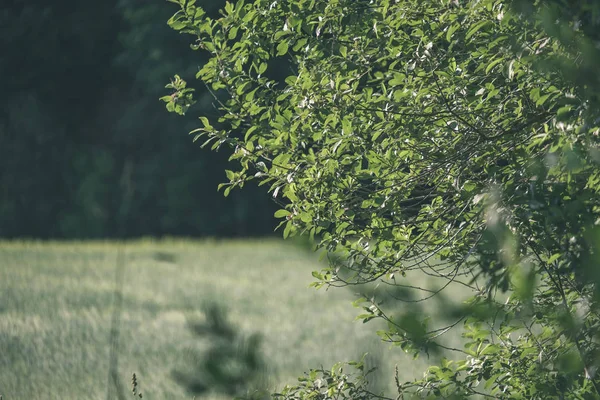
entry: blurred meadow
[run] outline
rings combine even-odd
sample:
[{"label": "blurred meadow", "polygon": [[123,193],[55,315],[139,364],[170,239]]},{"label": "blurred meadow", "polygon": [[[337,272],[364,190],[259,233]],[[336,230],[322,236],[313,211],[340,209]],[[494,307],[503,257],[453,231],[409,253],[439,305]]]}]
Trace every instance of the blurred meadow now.
[{"label": "blurred meadow", "polygon": [[[422,362],[408,359],[398,347],[392,350],[375,335],[374,323],[364,324],[352,320],[360,312],[349,304],[354,297],[353,289],[316,290],[308,287],[312,280],[311,271],[322,267],[316,256],[297,246],[272,239],[255,240],[162,240],[67,242],[14,241],[0,243],[0,393],[7,399],[105,399],[108,385],[110,328],[114,302],[115,276],[118,254],[123,252],[124,270],[119,329],[119,377],[129,392],[132,372],[136,373],[144,399],[178,399],[193,398],[171,376],[175,368],[185,368],[197,349],[207,345],[190,332],[186,322],[203,318],[202,307],[208,302],[224,305],[228,309],[230,322],[246,333],[263,335],[262,352],[267,366],[269,388],[278,390],[286,383],[292,383],[308,369],[322,366],[328,368],[337,361],[357,359],[366,351],[383,361],[383,367],[375,376],[384,386],[393,382],[393,368],[397,363],[402,377],[410,378],[416,371],[422,371]],[[201,398],[225,398],[215,395]]]}]

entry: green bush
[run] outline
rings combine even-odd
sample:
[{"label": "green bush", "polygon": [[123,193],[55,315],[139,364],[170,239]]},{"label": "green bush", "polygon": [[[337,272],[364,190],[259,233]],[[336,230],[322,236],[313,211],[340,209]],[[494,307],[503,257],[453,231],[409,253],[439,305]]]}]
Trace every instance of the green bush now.
[{"label": "green bush", "polygon": [[[196,76],[218,95],[219,118],[200,114],[200,126],[192,132],[215,149],[228,148],[239,167],[227,171],[228,182],[222,185],[225,194],[254,180],[264,184],[283,207],[275,213],[286,237],[308,233],[323,250],[342,256],[345,268],[334,265],[314,273],[316,287],[380,282],[380,291],[354,302],[362,311],[359,320],[385,320],[387,328],[377,332],[381,339],[411,353],[436,356],[440,361],[414,382],[397,382],[399,397],[420,397],[590,398],[599,396],[598,253],[600,249],[600,171],[598,87],[598,2],[564,3],[557,1],[537,1],[529,4],[496,0],[464,1],[414,1],[298,0],[282,2],[263,1],[228,3],[218,18],[209,17],[193,0],[172,0],[182,7],[168,22],[174,29],[194,37],[193,48],[211,56]],[[300,393],[317,398],[352,398],[347,377],[315,372],[287,394],[289,399]],[[448,308],[446,318],[432,319],[404,305],[434,299],[450,287],[457,287],[469,297],[459,308]],[[163,97],[169,110],[182,114],[194,103],[193,91],[178,77],[169,84],[170,94]],[[435,290],[411,286],[410,277],[415,274],[431,274],[441,285]],[[284,59],[291,64],[284,84],[270,77],[273,60]],[[462,329],[463,344],[447,343],[444,333]],[[331,378],[340,385],[316,384]]]}]

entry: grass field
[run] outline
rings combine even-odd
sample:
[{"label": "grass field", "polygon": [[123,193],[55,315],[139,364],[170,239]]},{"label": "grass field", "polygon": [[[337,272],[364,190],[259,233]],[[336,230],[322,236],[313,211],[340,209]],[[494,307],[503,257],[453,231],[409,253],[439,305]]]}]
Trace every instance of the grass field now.
[{"label": "grass field", "polygon": [[373,325],[352,321],[359,312],[350,305],[353,295],[349,289],[317,290],[307,288],[312,279],[310,271],[321,267],[315,255],[278,240],[202,241],[167,240],[163,241],[105,242],[0,242],[0,392],[4,399],[106,399],[109,361],[109,337],[118,250],[123,250],[125,268],[119,351],[119,375],[128,386],[132,371],[138,375],[146,399],[191,399],[171,377],[173,369],[185,365],[184,361],[198,341],[185,326],[188,318],[201,318],[203,304],[214,301],[227,306],[231,321],[245,332],[258,332],[264,336],[263,351],[271,373],[270,384],[278,389],[311,367],[330,366],[336,361],[356,359],[367,350],[381,357],[386,381],[393,382],[390,372],[396,362],[407,379],[422,369],[422,363],[414,363],[399,350],[390,351],[387,345],[378,342]]}]

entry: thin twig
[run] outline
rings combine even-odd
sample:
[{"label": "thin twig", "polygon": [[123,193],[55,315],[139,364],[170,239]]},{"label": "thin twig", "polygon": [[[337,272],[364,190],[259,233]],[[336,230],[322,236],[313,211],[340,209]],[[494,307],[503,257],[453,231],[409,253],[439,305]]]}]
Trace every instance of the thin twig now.
[{"label": "thin twig", "polygon": [[113,297],[113,306],[109,342],[110,347],[109,366],[107,380],[107,400],[112,400],[113,388],[116,396],[119,400],[125,400],[125,388],[119,377],[118,366],[120,326],[120,322],[122,310],[123,298],[123,290],[125,267],[125,256],[124,243],[120,243],[117,252],[115,275],[115,285]]}]

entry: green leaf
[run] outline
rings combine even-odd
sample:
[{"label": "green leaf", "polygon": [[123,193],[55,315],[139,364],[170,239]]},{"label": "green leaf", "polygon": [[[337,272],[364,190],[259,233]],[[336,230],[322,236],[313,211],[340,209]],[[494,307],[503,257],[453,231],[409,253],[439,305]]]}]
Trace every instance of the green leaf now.
[{"label": "green leaf", "polygon": [[246,131],[246,133],[244,137],[244,141],[247,142],[248,142],[249,138],[250,138],[252,133],[257,130],[258,126],[255,125],[251,127]]},{"label": "green leaf", "polygon": [[257,70],[258,74],[262,74],[261,75],[267,70],[267,63],[263,62],[261,62]]},{"label": "green leaf", "polygon": [[470,28],[467,32],[465,36],[465,40],[468,40],[480,30],[493,24],[491,21],[487,20],[482,20],[477,23]]},{"label": "green leaf", "polygon": [[286,239],[292,234],[293,230],[293,226],[291,221],[289,221],[285,226],[283,234],[283,238]]},{"label": "green leaf", "polygon": [[339,52],[340,50],[340,55],[345,58],[347,57],[347,47],[342,45],[341,47],[340,45]]},{"label": "green leaf", "polygon": [[289,211],[284,209],[279,209],[281,210],[277,210],[274,214],[274,217],[277,218],[287,217],[291,214],[290,213]]},{"label": "green leaf", "polygon": [[490,344],[486,346],[480,353],[481,356],[493,354],[495,354],[499,352],[501,348],[499,345],[495,344]]},{"label": "green leaf", "polygon": [[553,254],[551,257],[550,256],[546,262],[548,264],[552,264],[561,257],[561,254],[559,253],[555,253],[557,254]]},{"label": "green leaf", "polygon": [[239,28],[235,26],[230,29],[228,36],[229,39],[232,40],[236,38],[238,31]]},{"label": "green leaf", "polygon": [[488,74],[493,68],[505,60],[503,59],[505,58],[501,57],[489,63],[485,70],[485,73]]},{"label": "green leaf", "polygon": [[213,128],[210,124],[207,118],[202,116],[202,117],[199,118],[203,125],[205,129],[207,129],[212,130]]},{"label": "green leaf", "polygon": [[455,32],[457,31],[460,26],[460,24],[453,24],[447,29],[446,34],[446,40],[449,42],[451,42],[452,37]]},{"label": "green leaf", "polygon": [[276,55],[279,56],[281,56],[287,53],[288,51],[288,43],[284,41],[285,42],[280,42],[277,46],[277,51]]},{"label": "green leaf", "polygon": [[406,78],[406,77],[404,74],[400,73],[394,73],[394,78],[389,82],[390,86],[395,87],[393,86],[398,86],[403,84]]},{"label": "green leaf", "polygon": [[283,31],[283,30],[275,33],[274,38],[275,40],[279,40],[281,37],[286,36],[291,34],[292,32],[288,30],[289,31]]},{"label": "green leaf", "polygon": [[537,100],[535,104],[537,105],[535,106],[542,106],[548,99],[551,95],[552,94],[545,94],[547,95],[540,96]]}]

